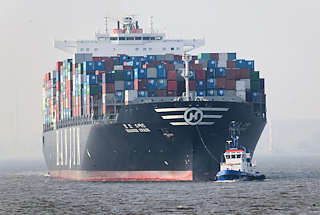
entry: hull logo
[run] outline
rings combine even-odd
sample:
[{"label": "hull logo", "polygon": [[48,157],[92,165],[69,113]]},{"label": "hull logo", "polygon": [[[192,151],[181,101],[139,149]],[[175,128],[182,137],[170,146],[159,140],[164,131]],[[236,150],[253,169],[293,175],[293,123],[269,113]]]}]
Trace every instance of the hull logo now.
[{"label": "hull logo", "polygon": [[184,120],[190,125],[196,125],[200,123],[202,121],[203,117],[203,111],[198,108],[193,107],[188,109],[184,112]]}]

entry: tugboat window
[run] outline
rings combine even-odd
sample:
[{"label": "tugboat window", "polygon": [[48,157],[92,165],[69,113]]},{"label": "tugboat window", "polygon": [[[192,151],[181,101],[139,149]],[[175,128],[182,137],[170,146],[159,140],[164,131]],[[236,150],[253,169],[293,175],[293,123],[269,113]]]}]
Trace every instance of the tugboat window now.
[{"label": "tugboat window", "polygon": [[125,37],[119,37],[119,40],[125,40]]},{"label": "tugboat window", "polygon": [[230,159],[230,155],[226,155],[226,158],[229,159]]},{"label": "tugboat window", "polygon": [[125,39],[130,40],[134,40],[134,37],[128,37]]},{"label": "tugboat window", "polygon": [[238,153],[237,158],[241,158],[241,155],[239,154]]},{"label": "tugboat window", "polygon": [[135,37],[135,40],[141,40],[143,38],[139,37]]},{"label": "tugboat window", "polygon": [[143,40],[150,40],[150,37],[143,37]]},{"label": "tugboat window", "polygon": [[235,158],[235,155],[231,155],[232,158]]}]

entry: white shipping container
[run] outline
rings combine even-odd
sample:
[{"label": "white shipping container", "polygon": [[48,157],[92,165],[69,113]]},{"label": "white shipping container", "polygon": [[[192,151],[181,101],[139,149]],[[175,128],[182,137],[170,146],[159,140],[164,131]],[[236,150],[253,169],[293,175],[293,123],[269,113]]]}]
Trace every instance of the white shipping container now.
[{"label": "white shipping container", "polygon": [[221,59],[219,59],[218,62],[218,67],[227,67],[227,60]]},{"label": "white shipping container", "polygon": [[228,53],[221,53],[217,54],[219,55],[219,62],[220,60],[223,61],[227,61],[228,59]]},{"label": "white shipping container", "polygon": [[246,101],[246,91],[236,91],[236,96],[240,97],[243,101]]},{"label": "white shipping container", "polygon": [[237,80],[236,83],[236,90],[238,91],[247,90],[245,89],[250,89],[250,79],[239,79],[241,80]]},{"label": "white shipping container", "polygon": [[128,102],[133,101],[138,98],[138,94],[137,90],[126,90],[125,93],[125,102]]},{"label": "white shipping container", "polygon": [[114,82],[115,86],[115,90],[117,91],[118,90],[124,90],[124,81],[116,81]]},{"label": "white shipping container", "polygon": [[114,65],[114,70],[123,70],[123,65]]},{"label": "white shipping container", "polygon": [[147,78],[157,78],[157,72],[156,68],[147,68]]}]

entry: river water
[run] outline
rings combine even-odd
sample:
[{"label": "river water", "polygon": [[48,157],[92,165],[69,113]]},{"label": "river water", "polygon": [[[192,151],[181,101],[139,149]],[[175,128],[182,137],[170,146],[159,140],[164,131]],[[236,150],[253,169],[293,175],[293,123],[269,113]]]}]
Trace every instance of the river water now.
[{"label": "river water", "polygon": [[53,179],[49,178],[46,174],[46,168],[42,161],[0,161],[0,214],[240,214],[320,214],[320,154],[311,155],[271,155],[257,156],[257,166],[268,178],[264,181],[224,183],[218,182],[81,182]]}]

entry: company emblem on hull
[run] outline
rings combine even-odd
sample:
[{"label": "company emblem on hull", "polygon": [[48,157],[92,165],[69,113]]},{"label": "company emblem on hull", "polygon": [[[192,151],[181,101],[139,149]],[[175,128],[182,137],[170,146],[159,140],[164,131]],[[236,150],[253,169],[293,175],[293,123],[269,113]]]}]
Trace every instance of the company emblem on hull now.
[{"label": "company emblem on hull", "polygon": [[[215,119],[220,119],[224,116],[221,113],[217,114],[212,114],[212,112],[225,112],[229,110],[229,108],[215,108],[193,107],[189,107],[191,108],[185,107],[187,108],[158,108],[154,110],[158,113],[164,114],[162,113],[169,114],[167,115],[161,115],[161,118],[165,120],[183,120],[185,121],[180,121],[170,122],[171,125],[178,126],[185,126],[192,125],[190,126],[199,125],[212,125],[216,122],[212,121]],[[175,114],[178,113],[180,114]]]}]

